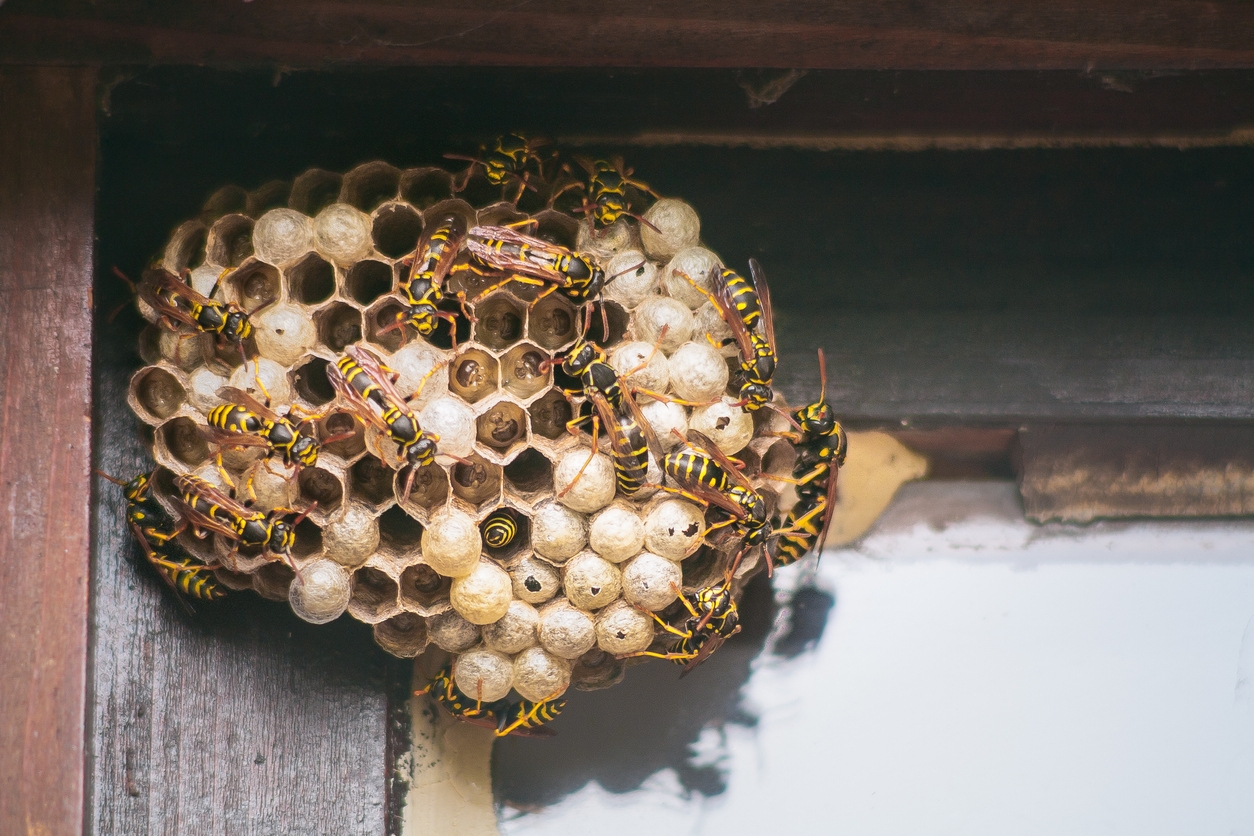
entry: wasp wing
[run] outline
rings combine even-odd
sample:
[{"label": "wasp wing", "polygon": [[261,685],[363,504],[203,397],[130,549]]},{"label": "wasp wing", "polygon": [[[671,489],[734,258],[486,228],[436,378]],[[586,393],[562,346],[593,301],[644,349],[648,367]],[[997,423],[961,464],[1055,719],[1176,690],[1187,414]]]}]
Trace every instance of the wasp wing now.
[{"label": "wasp wing", "polygon": [[745,476],[737,463],[719,449],[715,442],[707,436],[699,431],[690,429],[686,436],[689,443],[706,453],[718,463],[728,474],[730,479],[738,486],[753,493],[757,492]]},{"label": "wasp wing", "polygon": [[196,319],[187,311],[172,303],[157,292],[155,282],[146,280],[139,286],[138,293],[141,299],[161,314],[191,327],[198,331],[202,330]]},{"label": "wasp wing", "polygon": [[758,297],[761,310],[761,316],[765,324],[764,329],[765,336],[772,353],[777,356],[775,332],[772,307],[769,289],[761,266],[755,257],[749,260],[751,282]]},{"label": "wasp wing", "polygon": [[715,291],[714,296],[715,304],[721,316],[731,330],[742,360],[747,361],[756,354],[751,335],[742,317],[739,316],[727,282],[723,279],[722,270],[716,266],[711,269],[710,278]]},{"label": "wasp wing", "polygon": [[285,420],[244,390],[229,386],[220,388],[217,392],[217,396],[225,401],[231,402],[244,407],[264,418],[275,423]]}]

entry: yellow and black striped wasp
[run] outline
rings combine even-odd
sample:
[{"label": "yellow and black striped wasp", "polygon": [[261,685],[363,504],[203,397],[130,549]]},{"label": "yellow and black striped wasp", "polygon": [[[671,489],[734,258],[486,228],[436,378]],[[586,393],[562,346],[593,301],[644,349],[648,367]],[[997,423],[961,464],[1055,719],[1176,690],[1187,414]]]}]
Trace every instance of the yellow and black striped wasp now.
[{"label": "yellow and black striped wasp", "polygon": [[[222,445],[243,447],[254,446],[268,448],[270,455],[280,454],[286,466],[298,468],[311,467],[316,464],[321,446],[311,430],[304,429],[319,416],[310,416],[298,423],[291,420],[292,407],[283,415],[279,415],[244,391],[234,387],[224,387],[216,395],[227,402],[211,409],[207,417],[211,439]],[[339,440],[348,434],[334,438]]]},{"label": "yellow and black striped wasp", "polygon": [[479,157],[446,153],[444,158],[471,162],[458,185],[453,190],[459,192],[465,190],[475,170],[480,168],[490,184],[503,187],[513,181],[518,187],[511,202],[517,203],[524,190],[536,188],[530,182],[528,166],[534,163],[536,174],[543,180],[543,162],[536,151],[549,143],[544,139],[530,139],[518,133],[509,133],[497,137],[492,147],[480,146]]},{"label": "yellow and black striped wasp", "polygon": [[605,285],[605,272],[592,258],[545,240],[526,235],[506,226],[476,226],[469,231],[467,246],[474,257],[494,270],[509,274],[505,281],[484,290],[480,295],[484,295],[512,282],[537,285],[549,284],[531,306],[556,290],[577,305],[591,301]]},{"label": "yellow and black striped wasp", "polygon": [[713,524],[703,533],[702,541],[716,530],[728,528],[741,539],[740,548],[727,573],[731,578],[747,550],[766,543],[772,532],[765,501],[744,476],[740,468],[705,435],[695,430],[689,430],[686,437],[690,447],[677,449],[666,456],[663,465],[664,474],[679,486],[679,490],[664,486],[665,489],[707,506],[712,504],[728,514],[728,519]]},{"label": "yellow and black striped wasp", "polygon": [[198,538],[204,538],[210,530],[235,542],[237,547],[260,547],[264,556],[270,559],[282,559],[295,568],[290,551],[295,542],[295,529],[312,508],[302,512],[291,523],[284,518],[298,512],[293,509],[279,508],[266,512],[250,508],[203,479],[189,475],[175,476],[175,487],[180,491],[176,499],[185,520]]},{"label": "yellow and black striped wasp", "polygon": [[[138,296],[158,313],[158,322],[176,333],[181,332],[180,325],[190,326],[197,333],[213,335],[220,343],[226,342],[238,346],[242,357],[245,355],[244,342],[254,333],[250,315],[236,304],[213,299],[220,287],[221,277],[207,296],[202,295],[191,287],[190,283],[163,268],[155,268],[146,272],[137,290]],[[114,272],[129,284],[135,285],[115,267]]]},{"label": "yellow and black striped wasp", "polygon": [[645,650],[625,655],[619,658],[640,657],[662,658],[685,666],[685,674],[701,664],[729,638],[740,631],[738,610],[728,582],[722,584],[706,587],[679,597],[687,613],[683,627],[674,627],[654,613],[649,613],[662,628],[680,639],[672,650],[663,652]]},{"label": "yellow and black striped wasp", "polygon": [[739,389],[739,405],[752,411],[769,405],[773,399],[772,382],[777,363],[777,354],[773,314],[769,291],[760,265],[756,259],[750,259],[751,281],[725,267],[712,269],[710,278],[715,292],[710,294],[694,282],[693,286],[708,297],[729,327],[739,352],[740,366],[733,380]]},{"label": "yellow and black striped wasp", "polygon": [[[183,596],[209,602],[224,597],[227,591],[212,574],[213,567],[187,555],[177,544],[175,539],[185,527],[177,524],[165,509],[151,494],[152,473],[142,473],[125,482],[101,471],[96,471],[99,475],[122,488],[127,503],[126,516],[128,523],[148,562],[169,587]],[[180,603],[187,609],[186,602],[179,596]]]},{"label": "yellow and black striped wasp", "polygon": [[388,434],[398,445],[398,454],[411,465],[404,493],[408,497],[418,469],[434,462],[437,451],[438,435],[422,431],[415,413],[408,407],[408,401],[419,395],[426,380],[439,366],[431,370],[411,399],[404,398],[395,388],[396,373],[384,366],[376,355],[362,345],[350,345],[345,348],[345,355],[326,367],[327,377],[335,389],[348,403],[353,413],[363,421]]},{"label": "yellow and black striped wasp", "polygon": [[821,552],[829,529],[834,508],[839,472],[847,453],[848,437],[826,398],[826,365],[824,352],[819,348],[821,390],[819,400],[798,409],[792,414],[800,433],[782,433],[796,444],[797,458],[793,472],[798,501],[785,518],[782,532],[774,545],[769,548],[773,562],[783,566],[795,562],[811,551]]},{"label": "yellow and black striped wasp", "polygon": [[626,167],[622,157],[617,155],[608,160],[594,160],[578,156],[573,159],[587,172],[588,178],[586,184],[577,181],[569,183],[553,193],[550,198],[550,206],[567,190],[578,188],[584,191],[584,204],[575,210],[589,218],[594,228],[610,226],[623,216],[631,217],[642,223],[653,226],[634,211],[629,191],[656,199],[660,197],[647,183],[633,178],[633,170]]},{"label": "yellow and black striped wasp", "polygon": [[555,719],[566,706],[566,699],[550,698],[536,702],[524,699],[502,701],[494,706],[493,712],[497,718],[496,737],[503,737],[513,734],[521,736],[546,737],[556,734],[544,725]]},{"label": "yellow and black striped wasp", "polygon": [[[593,407],[593,413],[575,416],[567,424],[567,429],[574,433],[581,424],[591,423],[591,447],[588,459],[560,495],[565,494],[576,484],[598,449],[599,432],[603,428],[610,441],[611,450],[619,491],[629,497],[640,491],[646,483],[650,450],[660,450],[649,424],[632,396],[624,392],[620,376],[608,362],[602,348],[586,338],[592,309],[585,309],[585,318],[580,335],[561,361],[562,371],[579,382],[578,388],[562,390],[569,397],[582,394]],[[547,368],[558,363],[555,358],[541,365]]]},{"label": "yellow and black striped wasp", "polygon": [[[397,314],[397,322],[384,328],[383,332],[410,326],[421,336],[428,337],[434,332],[441,318],[449,323],[455,351],[456,347],[456,318],[454,314],[439,308],[445,297],[443,289],[444,282],[455,261],[467,234],[466,219],[459,213],[451,212],[440,217],[425,229],[412,256],[408,271],[398,284],[396,293],[406,305]],[[468,319],[473,319],[462,298],[462,309]]]},{"label": "yellow and black striped wasp", "polygon": [[481,699],[470,699],[456,686],[452,673],[453,665],[451,661],[437,673],[426,687],[413,693],[418,696],[428,695],[456,719],[494,729],[497,737],[515,734],[522,736],[553,736],[553,731],[542,726],[557,716],[565,705],[565,700],[543,700],[539,702],[503,699],[484,704]]}]

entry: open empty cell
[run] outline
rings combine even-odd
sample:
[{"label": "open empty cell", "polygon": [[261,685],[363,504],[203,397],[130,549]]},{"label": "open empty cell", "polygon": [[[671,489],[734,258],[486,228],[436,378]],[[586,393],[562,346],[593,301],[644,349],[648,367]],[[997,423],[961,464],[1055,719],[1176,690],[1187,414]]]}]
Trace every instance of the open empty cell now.
[{"label": "open empty cell", "polygon": [[316,553],[322,549],[323,539],[321,527],[307,516],[295,526],[295,539],[292,549],[292,554],[298,558],[307,557]]},{"label": "open empty cell", "polygon": [[[478,211],[477,223],[482,226],[507,226],[527,219],[527,214],[519,210],[516,205],[508,201],[498,201],[486,206]],[[524,232],[528,231],[525,227]]]},{"label": "open empty cell", "polygon": [[172,236],[164,252],[163,267],[173,273],[180,274],[187,269],[193,269],[201,265],[204,261],[208,230],[204,223],[197,221],[188,221],[178,227]]},{"label": "open empty cell", "polygon": [[335,293],[335,274],[333,266],[315,253],[311,253],[300,261],[286,270],[285,275],[291,299],[304,305],[316,305],[329,299]]},{"label": "open empty cell", "polygon": [[400,195],[403,200],[420,210],[425,210],[449,198],[452,194],[453,185],[451,173],[443,169],[432,167],[405,170],[400,177]]},{"label": "open empty cell", "polygon": [[452,392],[472,404],[497,391],[498,387],[498,361],[493,357],[480,349],[471,349],[464,352],[453,361],[449,377],[449,387]]},{"label": "open empty cell", "polygon": [[476,420],[477,437],[479,442],[498,451],[507,451],[517,442],[525,439],[527,430],[525,413],[519,405],[506,401],[502,401],[493,405]]},{"label": "open empty cell", "polygon": [[388,163],[377,161],[358,166],[345,175],[339,198],[340,202],[349,204],[367,213],[372,211],[381,204],[396,197],[400,178],[400,171]]},{"label": "open empty cell", "polygon": [[530,228],[529,233],[535,237],[553,244],[569,249],[575,249],[578,233],[579,221],[570,215],[550,210],[543,210],[534,214],[533,219],[536,223]]},{"label": "open empty cell", "polygon": [[291,193],[292,185],[290,181],[272,180],[255,189],[248,194],[246,202],[245,214],[255,218],[272,209],[286,207]]},{"label": "open empty cell", "polygon": [[315,356],[310,358],[296,367],[289,375],[293,387],[302,398],[314,405],[320,405],[330,402],[336,394],[326,374],[326,369],[329,363],[325,358]]},{"label": "open empty cell", "polygon": [[206,247],[206,262],[226,267],[237,267],[253,254],[252,233],[254,221],[245,214],[231,214],[217,220],[209,231]]},{"label": "open empty cell", "polygon": [[132,386],[135,398],[145,411],[156,421],[165,420],[179,411],[186,399],[186,393],[183,387],[173,375],[161,368],[152,368],[141,372],[133,379]]},{"label": "open empty cell", "polygon": [[603,347],[619,343],[625,334],[629,323],[629,318],[626,310],[616,303],[611,301],[600,301],[592,304],[587,335],[587,339]]},{"label": "open empty cell", "polygon": [[372,228],[372,237],[376,251],[390,258],[399,258],[414,251],[423,228],[422,218],[418,211],[403,203],[389,203],[380,207],[374,216]]},{"label": "open empty cell", "polygon": [[400,613],[375,625],[374,630],[375,641],[390,654],[404,658],[411,658],[418,655],[426,646],[428,641],[426,628],[422,618],[411,613]]},{"label": "open empty cell", "polygon": [[524,450],[503,468],[504,476],[513,487],[520,492],[526,494],[553,489],[553,465],[542,453],[532,447]]},{"label": "open empty cell", "polygon": [[423,529],[422,525],[399,506],[393,506],[379,516],[379,527],[381,543],[389,547],[395,549],[403,554],[417,548],[420,543]]},{"label": "open empty cell", "polygon": [[253,575],[253,587],[256,592],[267,599],[278,601],[288,601],[288,589],[295,576],[292,568],[282,561],[275,561],[266,564],[259,568]]},{"label": "open empty cell", "polygon": [[188,417],[178,417],[162,425],[159,431],[166,448],[173,457],[188,467],[195,467],[208,460],[210,453],[209,446],[197,425]]},{"label": "open empty cell", "polygon": [[281,286],[278,269],[254,259],[249,259],[224,279],[230,289],[230,298],[237,300],[241,307],[248,311],[254,311],[261,307],[279,299],[281,295]]},{"label": "open empty cell", "polygon": [[440,575],[431,567],[424,563],[405,568],[401,576],[400,591],[402,603],[424,610],[428,609],[448,599],[451,579]]},{"label": "open empty cell", "polygon": [[322,343],[335,352],[342,352],[345,347],[360,340],[362,336],[362,316],[360,311],[342,302],[336,302],[315,314],[314,318],[319,338]]},{"label": "open empty cell", "polygon": [[315,216],[325,208],[336,201],[341,190],[343,178],[340,174],[318,169],[311,169],[301,174],[294,180],[288,206],[311,217]]},{"label": "open empty cell", "polygon": [[366,456],[354,464],[349,471],[350,492],[353,497],[376,507],[385,504],[393,498],[392,485],[395,473],[374,456]]},{"label": "open empty cell", "polygon": [[325,514],[338,509],[343,499],[343,488],[338,478],[327,470],[317,467],[302,469],[298,478],[301,501],[307,506],[317,502],[317,510]]},{"label": "open empty cell", "polygon": [[349,269],[346,281],[346,289],[349,296],[362,305],[368,305],[393,289],[393,271],[391,266],[384,262],[373,260],[365,260],[357,263]]},{"label": "open empty cell", "polygon": [[354,616],[368,622],[373,622],[381,614],[387,613],[396,607],[398,598],[398,585],[392,578],[377,568],[366,566],[358,569],[353,573],[352,584],[352,593],[348,607]]}]

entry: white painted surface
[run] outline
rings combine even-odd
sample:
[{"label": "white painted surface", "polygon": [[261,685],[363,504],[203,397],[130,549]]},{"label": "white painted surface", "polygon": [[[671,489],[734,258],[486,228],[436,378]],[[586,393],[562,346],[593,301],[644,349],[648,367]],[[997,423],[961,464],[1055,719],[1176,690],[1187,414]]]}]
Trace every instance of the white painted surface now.
[{"label": "white painted surface", "polygon": [[[704,731],[693,754],[697,762],[718,761],[727,773],[728,791],[710,798],[683,795],[672,769],[656,773],[639,790],[615,796],[593,782],[544,811],[504,814],[501,831],[508,834],[570,833],[594,823],[598,835],[662,832],[719,836],[744,833],[963,834],[1216,834],[1254,833],[1254,523],[1154,523],[1038,528],[1021,521],[1012,486],[993,483],[927,483],[908,486],[860,548],[828,553],[813,580],[837,600],[818,648],[789,661],[763,653],[741,695],[759,725]],[[782,571],[775,581],[781,598],[812,569],[805,564]]]}]

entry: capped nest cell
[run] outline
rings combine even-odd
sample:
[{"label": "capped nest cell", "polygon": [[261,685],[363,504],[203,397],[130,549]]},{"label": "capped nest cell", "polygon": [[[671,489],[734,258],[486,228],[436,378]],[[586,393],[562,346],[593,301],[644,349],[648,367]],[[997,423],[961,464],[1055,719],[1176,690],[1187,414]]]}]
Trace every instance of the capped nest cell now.
[{"label": "capped nest cell", "polygon": [[[244,501],[246,485],[258,495],[251,509],[301,511],[289,562],[255,548],[236,548],[223,534],[180,537],[191,554],[215,567],[222,584],[288,601],[299,618],[321,624],[345,614],[372,625],[377,643],[397,657],[416,657],[429,647],[455,655],[454,680],[466,693],[544,701],[569,687],[601,688],[622,676],[619,656],[666,644],[652,612],[673,622],[682,615],[678,596],[721,582],[737,543],[702,544],[702,532],[723,514],[659,489],[660,460],[690,428],[699,429],[729,455],[745,461],[745,473],[775,513],[784,490],[770,475],[789,476],[795,457],[790,443],[776,435],[787,424],[770,409],[751,414],[739,408],[724,326],[684,274],[701,283],[720,259],[700,245],[700,222],[693,208],[675,199],[655,202],[648,227],[626,217],[595,231],[584,217],[543,209],[529,232],[595,258],[610,281],[591,305],[591,332],[627,385],[702,406],[635,395],[659,442],[645,488],[628,498],[618,487],[606,433],[594,452],[585,426],[571,431],[567,423],[592,409],[559,365],[582,331],[583,312],[560,293],[541,294],[536,284],[488,281],[471,270],[451,274],[445,291],[465,293],[465,307],[450,298],[429,338],[393,326],[403,303],[396,291],[424,229],[449,213],[462,215],[468,226],[515,223],[529,216],[508,202],[474,207],[454,194],[455,177],[437,169],[406,170],[371,162],[342,175],[313,169],[295,179],[286,207],[251,213],[249,206],[274,205],[271,195],[218,211],[221,199],[174,233],[158,265],[176,276],[189,272],[202,294],[221,276],[219,298],[250,312],[254,331],[240,347],[199,334],[184,339],[153,323],[139,341],[146,364],[131,377],[128,403],[150,434],[159,500],[176,514],[174,477],[192,473]],[[398,456],[396,442],[361,418],[327,377],[345,353],[362,347],[397,374],[396,388],[409,402],[424,431],[440,436],[435,460],[414,467]],[[234,387],[297,422],[323,442],[316,462],[297,469],[258,446],[235,447],[208,432],[210,412],[223,404],[225,387]],[[763,561],[751,552],[733,584],[734,595]]]}]

